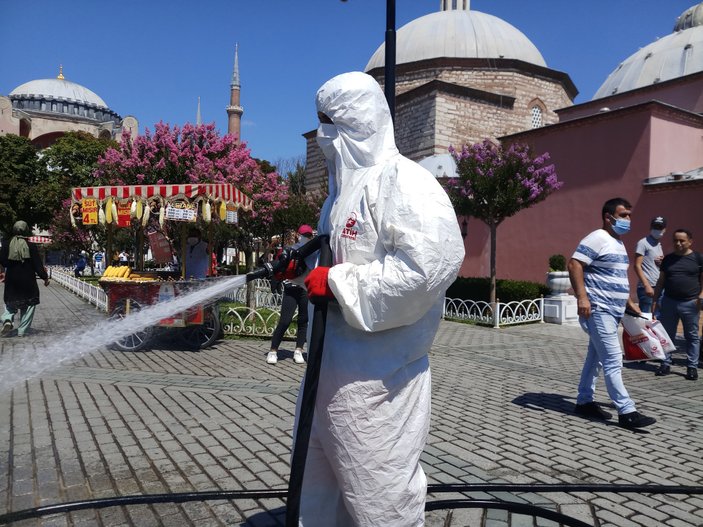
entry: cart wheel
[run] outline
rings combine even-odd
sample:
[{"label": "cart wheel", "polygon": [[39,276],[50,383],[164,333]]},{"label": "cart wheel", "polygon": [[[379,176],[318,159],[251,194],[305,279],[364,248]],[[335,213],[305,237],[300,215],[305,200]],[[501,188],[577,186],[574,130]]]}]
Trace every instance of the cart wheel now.
[{"label": "cart wheel", "polygon": [[[133,334],[127,336],[113,343],[112,346],[120,351],[138,351],[145,347],[151,339],[154,333],[154,327],[147,327]],[[127,300],[121,300],[116,305],[110,315],[111,320],[123,319],[128,316],[127,311]],[[141,305],[137,301],[129,299],[130,312],[136,312],[141,309]]]},{"label": "cart wheel", "polygon": [[181,332],[181,337],[186,344],[197,349],[202,349],[210,346],[219,338],[221,330],[221,324],[219,318],[219,310],[217,304],[204,309],[204,323],[201,325],[194,325],[184,328]]}]

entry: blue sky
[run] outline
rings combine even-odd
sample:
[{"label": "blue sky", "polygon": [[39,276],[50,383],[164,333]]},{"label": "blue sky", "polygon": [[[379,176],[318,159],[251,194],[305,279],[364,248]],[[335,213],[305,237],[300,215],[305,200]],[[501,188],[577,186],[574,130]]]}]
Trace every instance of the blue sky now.
[{"label": "blue sky", "polygon": [[[116,2],[89,0],[0,0],[0,95],[30,80],[55,77],[62,63],[66,79],[82,84],[102,97],[111,108],[122,116],[135,115],[142,131],[160,120],[173,124],[194,123],[199,96],[203,122],[214,122],[220,131],[225,132],[235,43],[239,43],[239,60],[244,112],[242,135],[256,157],[277,161],[305,155],[305,144],[301,134],[317,127],[313,96],[321,84],[336,74],[362,69],[385,36],[385,3],[381,0],[219,0],[123,0]],[[677,17],[696,0],[471,0],[471,8],[502,18],[524,32],[543,54],[548,67],[568,73],[580,93],[575,102],[586,102],[622,60],[657,38],[671,33]],[[440,0],[397,0],[397,27],[439,9]]]}]

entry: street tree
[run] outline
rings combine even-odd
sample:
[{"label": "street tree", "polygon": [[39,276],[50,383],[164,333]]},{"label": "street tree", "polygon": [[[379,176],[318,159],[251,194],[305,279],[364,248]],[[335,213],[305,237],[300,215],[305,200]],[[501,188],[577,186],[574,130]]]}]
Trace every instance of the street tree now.
[{"label": "street tree", "polygon": [[36,149],[29,139],[12,134],[0,136],[0,234],[7,236],[11,234],[13,224],[19,220],[24,220],[30,225],[48,226],[53,211],[48,210],[42,206],[41,199],[42,194],[39,187],[46,177],[44,167],[38,158]]},{"label": "street tree", "polygon": [[493,305],[496,301],[496,248],[497,228],[505,219],[544,200],[553,192],[561,187],[563,183],[558,180],[555,166],[549,163],[549,153],[534,156],[528,146],[523,144],[513,144],[505,148],[486,139],[482,142],[471,145],[464,145],[460,151],[450,147],[450,152],[457,164],[457,177],[447,178],[443,183],[458,215],[472,216],[482,221],[489,227],[491,236],[490,265],[491,272],[490,301]]}]

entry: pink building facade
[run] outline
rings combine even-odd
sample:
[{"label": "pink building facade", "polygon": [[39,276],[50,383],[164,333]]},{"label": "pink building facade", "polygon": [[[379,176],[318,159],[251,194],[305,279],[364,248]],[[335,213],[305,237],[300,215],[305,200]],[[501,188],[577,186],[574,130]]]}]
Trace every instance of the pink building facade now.
[{"label": "pink building facade", "polygon": [[[670,236],[676,228],[683,227],[693,231],[694,245],[703,250],[703,86],[703,73],[696,73],[658,84],[629,91],[559,110],[561,123],[503,137],[503,143],[522,142],[529,144],[538,153],[549,152],[564,186],[545,201],[508,219],[497,230],[497,268],[499,277],[543,281],[548,270],[548,257],[557,253],[570,257],[581,238],[601,225],[600,211],[603,203],[611,197],[624,197],[633,204],[633,223],[631,233],[623,237],[632,261],[636,242],[648,233],[651,219],[661,214],[668,220],[668,232],[662,240],[665,252],[673,250]],[[489,255],[490,241],[488,227],[471,217],[465,242],[467,256],[461,271],[462,276],[487,276],[489,272]],[[631,272],[632,284],[636,277]]]}]

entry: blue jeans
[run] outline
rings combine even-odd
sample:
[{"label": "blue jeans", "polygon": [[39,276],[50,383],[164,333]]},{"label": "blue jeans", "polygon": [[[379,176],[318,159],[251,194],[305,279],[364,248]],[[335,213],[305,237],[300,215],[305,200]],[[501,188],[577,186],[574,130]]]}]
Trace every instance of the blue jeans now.
[{"label": "blue jeans", "polygon": [[618,333],[619,317],[594,308],[586,322],[590,339],[586,359],[582,371],[578,389],[577,404],[585,404],[594,400],[595,386],[602,367],[606,388],[619,414],[625,414],[635,411],[635,404],[630,397],[622,381],[622,353]]},{"label": "blue jeans", "polygon": [[[686,344],[686,351],[688,359],[687,364],[688,367],[697,368],[698,364],[700,348],[700,340],[698,329],[700,312],[696,299],[687,301],[680,301],[664,296],[659,319],[665,329],[673,341],[675,340],[676,332],[679,320],[682,322]],[[671,353],[666,353],[666,359],[661,363],[669,365],[672,363]]]}]

